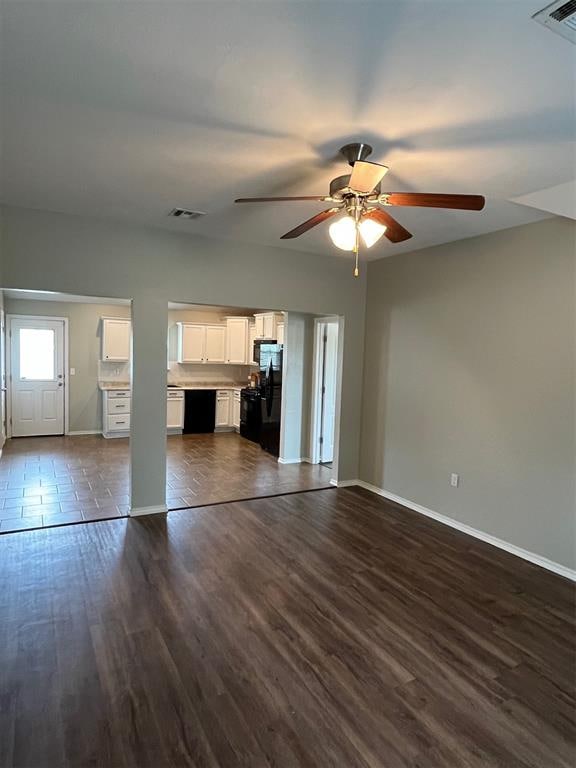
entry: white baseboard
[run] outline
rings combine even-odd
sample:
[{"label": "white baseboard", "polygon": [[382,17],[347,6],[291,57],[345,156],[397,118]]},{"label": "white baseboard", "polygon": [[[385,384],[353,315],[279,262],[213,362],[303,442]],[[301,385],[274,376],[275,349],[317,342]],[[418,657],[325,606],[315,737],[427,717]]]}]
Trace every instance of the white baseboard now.
[{"label": "white baseboard", "polygon": [[330,479],[330,484],[335,486],[339,488],[344,488],[354,486],[359,486],[366,487],[361,481],[357,479],[351,480],[342,480]]},{"label": "white baseboard", "polygon": [[576,571],[530,551],[524,549],[485,532],[474,528],[402,497],[361,480],[354,481],[341,481],[337,483],[338,487],[345,487],[351,485],[357,485],[380,496],[462,532],[508,552],[512,554],[566,578],[572,581],[576,581]]},{"label": "white baseboard", "polygon": [[129,516],[141,516],[153,514],[164,513],[168,512],[166,504],[162,505],[152,506],[137,508],[132,508],[129,513]]},{"label": "white baseboard", "polygon": [[294,464],[298,464],[302,463],[303,459],[302,458],[288,459],[284,459],[280,457],[278,457],[278,463],[285,465]]},{"label": "white baseboard", "polygon": [[78,431],[69,431],[66,436],[74,436],[93,435],[97,435],[101,434],[102,430],[82,430]]}]

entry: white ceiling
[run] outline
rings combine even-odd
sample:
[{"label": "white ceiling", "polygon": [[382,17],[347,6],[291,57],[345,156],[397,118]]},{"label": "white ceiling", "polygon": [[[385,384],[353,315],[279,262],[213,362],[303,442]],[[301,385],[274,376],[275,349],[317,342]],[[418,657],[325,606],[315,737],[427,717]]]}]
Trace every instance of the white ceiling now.
[{"label": "white ceiling", "polygon": [[[509,201],[540,189],[563,184],[574,178],[574,46],[530,19],[546,0],[353,0],[298,0],[175,2],[163,0],[64,2],[16,0],[2,5],[2,201],[11,204],[120,219],[238,241],[342,254],[330,245],[324,225],[294,241],[279,241],[281,234],[325,207],[321,202],[233,206],[235,196],[326,193],[330,179],[346,171],[346,164],[334,160],[338,148],[348,140],[361,139],[374,144],[373,160],[385,162],[392,169],[385,180],[386,191],[485,193],[488,199],[484,213],[396,208],[395,215],[415,236],[406,244],[393,246],[383,239],[370,253],[371,258],[471,236],[543,218],[548,214]],[[165,218],[175,204],[209,212],[204,219],[189,222]]]}]

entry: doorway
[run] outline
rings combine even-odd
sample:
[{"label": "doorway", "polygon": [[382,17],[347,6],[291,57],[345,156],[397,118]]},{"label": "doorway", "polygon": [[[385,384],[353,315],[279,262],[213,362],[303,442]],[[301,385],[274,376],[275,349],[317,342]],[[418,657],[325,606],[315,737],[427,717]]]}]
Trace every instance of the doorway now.
[{"label": "doorway", "polygon": [[339,318],[317,318],[315,322],[314,361],[313,412],[311,441],[313,462],[331,466],[334,459],[334,449],[336,418],[338,344],[339,336]]},{"label": "doorway", "polygon": [[56,318],[9,315],[8,320],[7,359],[8,367],[7,387],[8,403],[8,436],[15,437],[61,435],[65,434],[67,414],[65,376],[67,348],[67,322],[65,318]]}]

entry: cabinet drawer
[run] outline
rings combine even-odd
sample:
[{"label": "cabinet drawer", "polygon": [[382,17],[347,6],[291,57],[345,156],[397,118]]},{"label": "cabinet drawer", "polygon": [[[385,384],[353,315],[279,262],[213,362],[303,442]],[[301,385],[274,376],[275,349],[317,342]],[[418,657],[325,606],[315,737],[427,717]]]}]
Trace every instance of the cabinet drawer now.
[{"label": "cabinet drawer", "polygon": [[130,398],[117,398],[108,401],[107,406],[107,411],[108,415],[113,415],[117,413],[130,413],[130,405],[131,401]]},{"label": "cabinet drawer", "polygon": [[220,398],[229,397],[230,395],[230,390],[217,390],[217,397]]},{"label": "cabinet drawer", "polygon": [[130,390],[107,390],[107,396],[109,400],[111,399],[126,398],[130,398]]},{"label": "cabinet drawer", "polygon": [[118,414],[116,415],[111,415],[107,417],[107,424],[109,432],[118,431],[125,431],[129,430],[130,426],[130,414],[121,415],[123,414]]}]

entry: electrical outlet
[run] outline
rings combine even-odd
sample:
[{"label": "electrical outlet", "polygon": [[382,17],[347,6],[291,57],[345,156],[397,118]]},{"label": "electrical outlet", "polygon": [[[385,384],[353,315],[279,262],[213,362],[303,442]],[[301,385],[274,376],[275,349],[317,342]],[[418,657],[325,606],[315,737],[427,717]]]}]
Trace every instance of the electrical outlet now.
[{"label": "electrical outlet", "polygon": [[453,472],[450,476],[450,485],[455,488],[459,486],[459,474]]},{"label": "electrical outlet", "polygon": [[76,371],[74,367],[71,367],[70,370],[70,376],[74,376],[76,373]]}]

